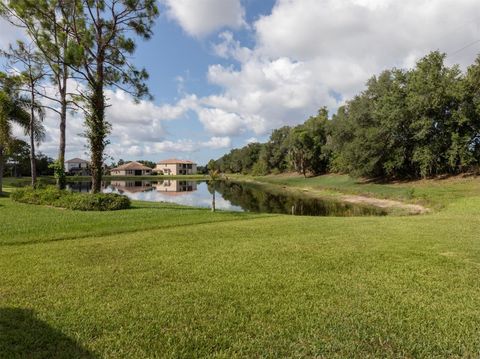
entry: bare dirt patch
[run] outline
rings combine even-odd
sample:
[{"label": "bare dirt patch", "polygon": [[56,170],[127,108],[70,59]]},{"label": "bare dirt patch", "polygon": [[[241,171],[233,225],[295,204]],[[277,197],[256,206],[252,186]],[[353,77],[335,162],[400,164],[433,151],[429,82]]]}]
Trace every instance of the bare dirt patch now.
[{"label": "bare dirt patch", "polygon": [[406,211],[410,214],[424,214],[430,212],[429,208],[416,204],[409,204],[398,201],[392,200],[374,198],[356,195],[344,195],[340,197],[342,201],[350,203],[359,204],[366,204],[375,206],[380,208],[387,209],[398,208]]}]

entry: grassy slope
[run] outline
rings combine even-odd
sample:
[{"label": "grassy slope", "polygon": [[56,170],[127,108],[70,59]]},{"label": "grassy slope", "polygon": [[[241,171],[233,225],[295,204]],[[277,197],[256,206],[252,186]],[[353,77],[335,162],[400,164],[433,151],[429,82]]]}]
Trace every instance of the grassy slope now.
[{"label": "grassy slope", "polygon": [[[480,289],[478,282],[480,271],[480,193],[477,179],[444,182],[440,185],[421,183],[410,185],[433,201],[449,205],[432,215],[405,217],[322,218],[219,213],[173,206],[137,203],[134,210],[112,213],[81,213],[11,203],[7,197],[0,201],[0,358],[28,353],[23,357],[107,357],[111,358],[152,357],[376,357],[479,357]],[[63,241],[84,231],[87,237]]]}]

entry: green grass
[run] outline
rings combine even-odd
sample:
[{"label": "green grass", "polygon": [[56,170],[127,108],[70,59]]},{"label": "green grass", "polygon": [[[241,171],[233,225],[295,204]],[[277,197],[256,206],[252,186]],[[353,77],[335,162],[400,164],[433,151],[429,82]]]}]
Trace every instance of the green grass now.
[{"label": "green grass", "polygon": [[[477,282],[480,275],[480,193],[477,179],[458,179],[449,181],[388,185],[394,188],[413,188],[428,201],[444,203],[444,207],[433,214],[409,217],[302,217],[232,213],[212,213],[207,210],[162,204],[135,203],[132,210],[100,213],[78,212],[14,203],[7,198],[0,199],[0,358],[154,358],[163,357],[180,358],[207,357],[223,358],[336,357],[347,358],[410,357],[480,357],[480,287]],[[315,179],[320,186],[334,179]],[[382,191],[380,186],[365,191]]]}]

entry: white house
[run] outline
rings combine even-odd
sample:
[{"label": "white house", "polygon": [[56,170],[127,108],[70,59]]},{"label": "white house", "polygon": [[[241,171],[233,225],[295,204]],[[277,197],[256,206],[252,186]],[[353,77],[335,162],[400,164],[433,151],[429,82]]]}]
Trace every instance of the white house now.
[{"label": "white house", "polygon": [[88,175],[89,162],[85,160],[78,158],[74,158],[65,162],[65,169],[67,173],[73,174]]},{"label": "white house", "polygon": [[171,159],[166,159],[168,160],[163,160],[157,163],[156,168],[155,166],[154,172],[165,175],[193,175],[197,173],[197,164],[191,161],[187,160]]}]

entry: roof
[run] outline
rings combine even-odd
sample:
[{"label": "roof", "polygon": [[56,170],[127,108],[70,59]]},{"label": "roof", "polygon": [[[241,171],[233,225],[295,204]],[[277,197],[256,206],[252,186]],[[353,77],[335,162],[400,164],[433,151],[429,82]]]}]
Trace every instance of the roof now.
[{"label": "roof", "polygon": [[195,164],[194,162],[189,160],[173,159],[167,159],[165,160],[159,161],[158,164]]},{"label": "roof", "polygon": [[78,158],[75,158],[71,159],[65,162],[68,163],[88,163],[88,161]]},{"label": "roof", "polygon": [[134,161],[127,163],[112,169],[112,171],[132,170],[152,170],[151,168],[144,165],[138,162]]}]

